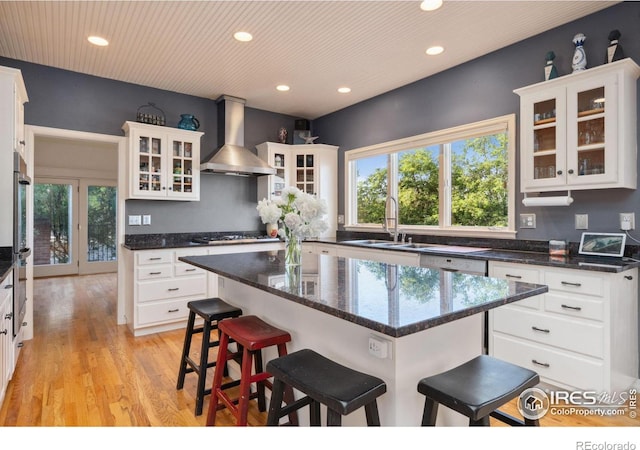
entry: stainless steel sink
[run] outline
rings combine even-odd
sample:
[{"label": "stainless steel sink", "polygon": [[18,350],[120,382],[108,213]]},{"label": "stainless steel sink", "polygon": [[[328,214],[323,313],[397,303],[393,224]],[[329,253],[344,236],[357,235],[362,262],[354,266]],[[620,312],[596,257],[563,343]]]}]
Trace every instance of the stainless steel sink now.
[{"label": "stainless steel sink", "polygon": [[418,249],[436,246],[442,246],[437,244],[415,243],[401,242],[397,242],[381,240],[351,240],[349,241],[343,241],[343,243],[360,245],[377,248],[386,248],[409,249]]}]

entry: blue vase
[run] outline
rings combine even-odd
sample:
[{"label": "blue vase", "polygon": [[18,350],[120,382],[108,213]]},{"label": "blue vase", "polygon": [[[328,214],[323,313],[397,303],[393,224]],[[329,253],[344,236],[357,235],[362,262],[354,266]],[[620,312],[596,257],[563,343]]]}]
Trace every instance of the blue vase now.
[{"label": "blue vase", "polygon": [[197,118],[190,114],[180,114],[181,119],[178,124],[178,128],[182,129],[195,131],[199,128],[200,124]]}]

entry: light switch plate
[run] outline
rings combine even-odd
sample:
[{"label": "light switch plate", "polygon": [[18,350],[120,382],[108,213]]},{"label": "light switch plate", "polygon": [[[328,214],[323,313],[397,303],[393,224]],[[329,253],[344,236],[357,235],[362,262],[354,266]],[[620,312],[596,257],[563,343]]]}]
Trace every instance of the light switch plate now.
[{"label": "light switch plate", "polygon": [[143,215],[142,218],[142,225],[150,225],[151,223],[151,215]]},{"label": "light switch plate", "polygon": [[131,226],[137,226],[141,225],[141,216],[139,215],[129,215],[128,218],[128,224]]},{"label": "light switch plate", "polygon": [[588,229],[588,214],[575,214],[575,229],[578,230],[584,230]]}]

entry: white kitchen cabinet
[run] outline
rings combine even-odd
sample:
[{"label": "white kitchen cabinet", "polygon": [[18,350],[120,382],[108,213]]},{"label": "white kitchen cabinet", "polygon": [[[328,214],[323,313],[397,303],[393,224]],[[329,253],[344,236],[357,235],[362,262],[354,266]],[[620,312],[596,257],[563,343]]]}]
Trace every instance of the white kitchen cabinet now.
[{"label": "white kitchen cabinet", "polygon": [[188,317],[187,302],[218,296],[218,277],[214,274],[179,260],[181,256],[192,256],[212,254],[225,254],[256,251],[278,250],[284,247],[280,241],[260,244],[253,244],[188,247],[169,249],[124,251],[125,276],[125,307],[126,323],[134,336],[138,336],[185,327]]},{"label": "white kitchen cabinet", "polygon": [[489,261],[489,276],[548,285],[548,293],[493,309],[489,315],[489,353],[496,357],[536,371],[544,382],[567,390],[589,390],[612,393],[627,390],[638,377],[638,328],[637,317],[638,268],[618,273],[613,273]]},{"label": "white kitchen cabinet", "polygon": [[11,282],[13,278],[12,272],[9,272],[4,280],[0,284],[0,406],[5,396],[7,387],[12,375],[14,364],[13,366],[12,319],[12,287]]},{"label": "white kitchen cabinet", "polygon": [[18,151],[26,161],[24,134],[24,103],[28,101],[27,93],[20,70],[8,67],[0,66],[0,209],[4,212],[0,216],[0,246],[13,246],[13,220],[12,216],[13,206],[13,183],[14,151]]},{"label": "white kitchen cabinet", "polygon": [[258,177],[258,200],[280,198],[282,189],[289,186],[294,186],[307,193],[313,194],[327,202],[328,212],[327,216],[329,228],[321,237],[335,237],[337,226],[337,153],[338,147],[324,144],[314,144],[292,145],[268,142],[257,145],[258,156],[276,169],[277,173],[273,175]]},{"label": "white kitchen cabinet", "polygon": [[128,139],[129,163],[128,173],[130,182],[128,194],[128,198],[143,199],[154,199],[198,201],[200,197],[200,140],[203,133],[199,132],[133,122],[128,121],[122,126]]},{"label": "white kitchen cabinet", "polygon": [[630,58],[625,59],[514,90],[520,97],[520,142],[521,192],[616,188],[636,189],[637,184],[637,136],[636,81],[640,75],[640,68]]}]

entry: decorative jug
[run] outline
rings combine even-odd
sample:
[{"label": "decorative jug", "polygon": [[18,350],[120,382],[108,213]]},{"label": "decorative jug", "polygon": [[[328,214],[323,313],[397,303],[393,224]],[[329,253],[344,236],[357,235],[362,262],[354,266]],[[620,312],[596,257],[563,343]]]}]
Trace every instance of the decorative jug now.
[{"label": "decorative jug", "polygon": [[195,131],[199,128],[200,124],[197,118],[190,114],[180,114],[181,119],[178,124],[178,128],[187,130],[191,130]]}]

